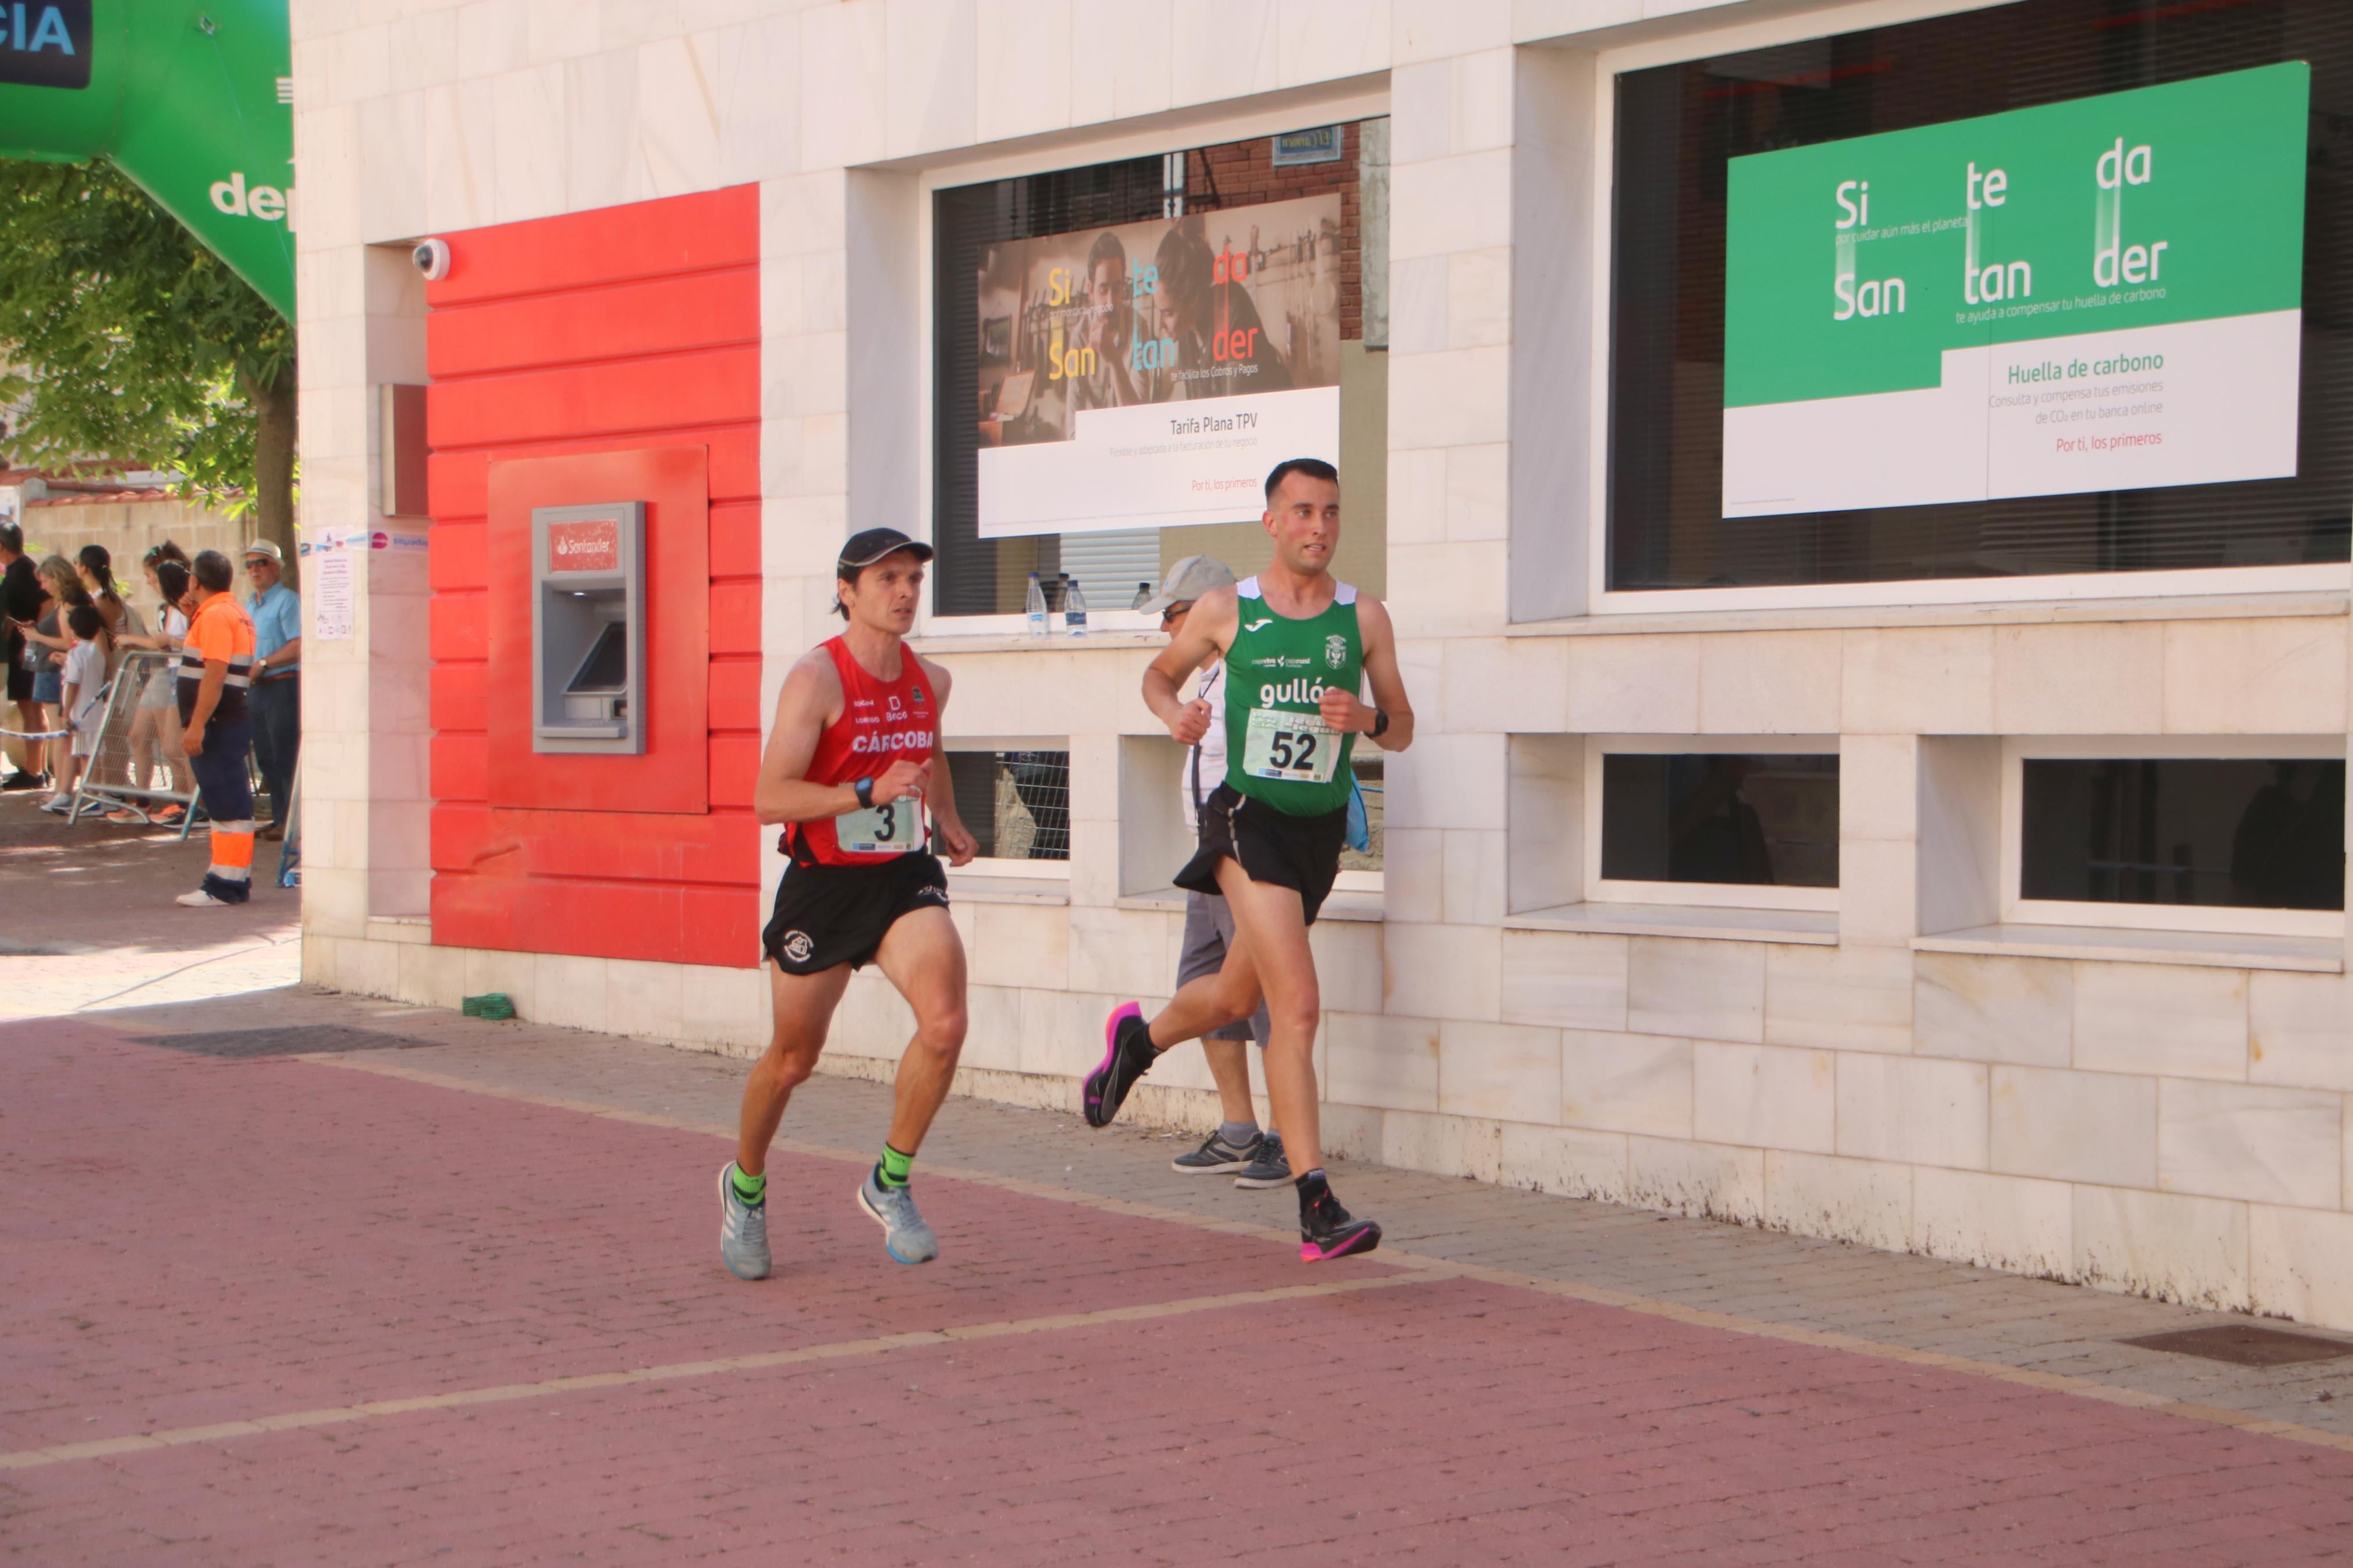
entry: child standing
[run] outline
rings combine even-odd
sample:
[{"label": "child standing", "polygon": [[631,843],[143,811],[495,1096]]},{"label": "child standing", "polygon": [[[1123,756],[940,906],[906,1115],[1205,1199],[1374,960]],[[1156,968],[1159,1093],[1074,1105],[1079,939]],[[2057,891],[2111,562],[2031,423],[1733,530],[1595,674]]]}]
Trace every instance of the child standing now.
[{"label": "child standing", "polygon": [[69,752],[59,776],[58,790],[41,807],[46,811],[69,815],[77,782],[95,754],[98,734],[103,717],[101,699],[107,681],[111,646],[104,616],[93,603],[71,606],[65,620],[72,639],[63,672],[61,703],[72,733]]}]

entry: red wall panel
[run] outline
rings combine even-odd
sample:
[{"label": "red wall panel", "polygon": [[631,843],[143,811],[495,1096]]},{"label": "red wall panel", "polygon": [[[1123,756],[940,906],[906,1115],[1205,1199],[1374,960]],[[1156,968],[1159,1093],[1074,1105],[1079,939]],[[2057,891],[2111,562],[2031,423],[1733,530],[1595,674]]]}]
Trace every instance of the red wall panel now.
[{"label": "red wall panel", "polygon": [[437,309],[493,299],[542,296],[574,289],[610,289],[616,284],[712,270],[757,267],[759,211],[755,186],[740,186],[716,192],[650,201],[469,232],[462,246],[453,234],[451,268],[446,279],[427,286],[427,302]]},{"label": "red wall panel", "polygon": [[[755,187],[738,188],[451,235],[452,272],[427,288],[431,560],[434,940],[444,944],[743,966],[755,963],[760,834],[748,811],[759,743],[758,210]],[[528,595],[513,584],[513,512],[572,499],[648,499],[649,753],[643,758],[544,757],[529,752],[528,717],[501,683],[512,668],[517,611],[527,638]],[[511,488],[556,457],[586,474],[677,447],[699,451],[696,493],[541,497]]]},{"label": "red wall panel", "polygon": [[747,405],[757,415],[759,347],[754,343],[578,366],[546,367],[434,384],[427,401],[427,439],[437,449],[484,445],[506,447],[543,440],[683,429],[722,422]]}]

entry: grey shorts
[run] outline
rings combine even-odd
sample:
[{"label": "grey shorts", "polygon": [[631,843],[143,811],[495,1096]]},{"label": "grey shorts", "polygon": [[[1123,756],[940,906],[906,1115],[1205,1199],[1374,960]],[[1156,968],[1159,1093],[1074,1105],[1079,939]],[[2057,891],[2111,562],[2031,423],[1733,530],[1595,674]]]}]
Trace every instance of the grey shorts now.
[{"label": "grey shorts", "polygon": [[[1225,898],[1187,891],[1181,957],[1176,980],[1179,987],[1193,980],[1219,972],[1235,930],[1229,904]],[[1246,1023],[1229,1025],[1208,1032],[1205,1038],[1234,1040],[1253,1040],[1263,1048],[1271,1034],[1271,1022],[1263,998],[1254,1016]]]}]

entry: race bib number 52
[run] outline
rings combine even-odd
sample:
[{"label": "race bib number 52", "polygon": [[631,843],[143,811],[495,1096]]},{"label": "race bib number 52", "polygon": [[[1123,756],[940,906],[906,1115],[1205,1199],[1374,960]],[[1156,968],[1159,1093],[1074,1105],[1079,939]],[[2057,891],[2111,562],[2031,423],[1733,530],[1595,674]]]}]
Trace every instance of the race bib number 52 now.
[{"label": "race bib number 52", "polygon": [[1257,709],[1249,712],[1242,770],[1254,778],[1327,784],[1334,777],[1341,738],[1325,725],[1319,714]]},{"label": "race bib number 52", "polygon": [[919,793],[848,813],[834,818],[838,846],[846,853],[895,855],[912,851],[923,847],[923,798]]}]

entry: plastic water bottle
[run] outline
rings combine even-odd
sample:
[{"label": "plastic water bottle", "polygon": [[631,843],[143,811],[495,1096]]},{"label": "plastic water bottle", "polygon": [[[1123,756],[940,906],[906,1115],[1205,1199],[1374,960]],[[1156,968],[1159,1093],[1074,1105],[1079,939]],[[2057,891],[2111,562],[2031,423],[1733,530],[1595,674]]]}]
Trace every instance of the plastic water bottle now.
[{"label": "plastic water bottle", "polygon": [[1042,636],[1049,632],[1047,602],[1038,572],[1032,571],[1028,575],[1026,601],[1027,629],[1029,634]]},{"label": "plastic water bottle", "polygon": [[1065,630],[1071,636],[1084,636],[1087,632],[1087,612],[1083,595],[1079,583],[1066,574],[1063,578],[1063,604]]}]

